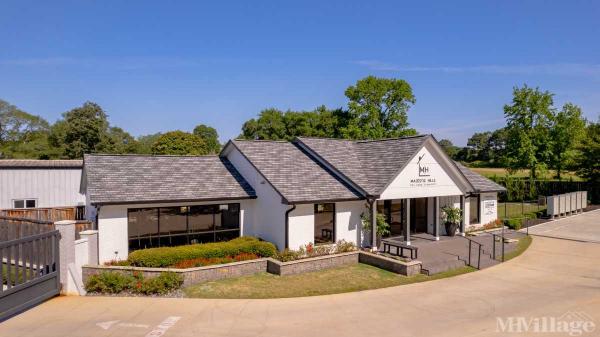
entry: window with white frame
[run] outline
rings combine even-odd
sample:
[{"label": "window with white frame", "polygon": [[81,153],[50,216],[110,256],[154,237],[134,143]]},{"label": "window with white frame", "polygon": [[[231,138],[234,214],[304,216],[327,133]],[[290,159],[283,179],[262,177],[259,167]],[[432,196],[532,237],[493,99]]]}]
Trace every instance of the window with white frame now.
[{"label": "window with white frame", "polygon": [[37,206],[37,200],[35,199],[14,199],[13,202],[13,208],[17,209],[30,208],[36,208]]}]

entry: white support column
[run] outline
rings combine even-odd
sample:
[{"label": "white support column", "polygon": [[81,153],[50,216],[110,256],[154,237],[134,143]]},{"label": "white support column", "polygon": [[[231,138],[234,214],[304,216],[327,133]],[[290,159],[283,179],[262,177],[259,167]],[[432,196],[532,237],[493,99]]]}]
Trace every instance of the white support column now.
[{"label": "white support column", "polygon": [[98,238],[98,230],[87,230],[79,233],[81,238],[88,240],[88,250],[89,248],[88,256],[88,260],[86,264],[95,265],[99,265]]},{"label": "white support column", "polygon": [[69,266],[75,264],[75,221],[69,220],[54,222],[55,228],[60,233],[59,248],[59,257],[61,290],[61,294],[66,295],[74,295],[78,294],[74,279],[71,276],[69,272]]},{"label": "white support column", "polygon": [[439,241],[439,215],[439,197],[435,196],[437,197],[434,197],[434,232],[435,240],[438,241]]},{"label": "white support column", "polygon": [[406,220],[404,228],[404,240],[407,245],[411,245],[410,238],[410,199],[405,199],[406,203]]},{"label": "white support column", "polygon": [[372,231],[371,229],[372,237],[372,243],[371,247],[372,251],[376,251],[378,250],[377,243],[377,202],[378,201],[374,200],[371,204],[371,219]]},{"label": "white support column", "polygon": [[465,236],[465,199],[464,195],[460,195],[460,203],[461,215],[460,230],[460,234],[461,236]]}]

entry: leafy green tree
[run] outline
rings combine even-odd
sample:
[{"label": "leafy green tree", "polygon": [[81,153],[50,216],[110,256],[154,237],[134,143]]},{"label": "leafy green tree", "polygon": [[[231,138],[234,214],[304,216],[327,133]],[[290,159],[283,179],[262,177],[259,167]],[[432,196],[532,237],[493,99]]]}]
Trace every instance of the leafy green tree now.
[{"label": "leafy green tree", "polygon": [[348,125],[343,128],[342,133],[344,138],[359,139],[374,139],[415,135],[417,130],[409,128],[407,112],[411,105],[416,102],[411,86],[405,81],[400,79],[388,79],[369,76],[360,80],[353,86],[347,87],[345,94],[349,100],[348,106],[350,119]]},{"label": "leafy green tree", "polygon": [[252,119],[244,123],[240,137],[246,139],[291,140],[298,136],[311,137],[324,137],[337,138],[341,137],[340,132],[341,126],[348,122],[347,113],[340,109],[330,110],[323,106],[321,106],[312,111],[289,111],[283,112],[276,109],[267,109],[260,112],[258,119]]},{"label": "leafy green tree", "polygon": [[270,108],[264,110],[259,113],[258,119],[251,119],[243,124],[241,138],[247,139],[278,140],[286,139],[287,133],[283,112],[274,108]]},{"label": "leafy green tree", "polygon": [[579,151],[579,155],[577,159],[577,171],[578,175],[593,183],[596,188],[595,190],[597,194],[600,192],[597,188],[600,183],[600,120],[596,123],[590,123],[586,128],[584,136],[578,146]]},{"label": "leafy green tree", "polygon": [[487,147],[488,149],[490,164],[492,166],[498,166],[503,167],[505,166],[506,146],[508,139],[508,133],[506,128],[501,128],[492,132],[489,138]]},{"label": "leafy green tree", "polygon": [[585,121],[582,116],[582,111],[579,107],[571,103],[566,103],[563,107],[554,117],[550,132],[552,157],[549,163],[552,168],[556,169],[558,179],[561,180],[561,172],[568,164],[572,164],[577,152],[576,146],[583,137],[585,129]]},{"label": "leafy green tree", "polygon": [[443,148],[447,155],[456,160],[455,158],[459,150],[459,148],[453,145],[453,144],[450,140],[446,139],[443,139],[438,142],[441,147]]},{"label": "leafy green tree", "polygon": [[168,132],[161,135],[152,146],[152,154],[173,155],[205,155],[209,153],[208,147],[207,146],[203,139],[196,135],[178,130]]},{"label": "leafy green tree", "polygon": [[36,158],[40,159],[49,158],[55,155],[50,146],[48,140],[49,129],[50,127],[48,122],[42,118],[23,111],[5,101],[0,100],[0,158]]},{"label": "leafy green tree", "polygon": [[51,143],[55,146],[61,148],[65,157],[73,159],[78,158],[82,158],[85,153],[110,152],[110,138],[108,134],[109,125],[106,114],[102,108],[97,104],[92,102],[86,102],[80,107],[71,110],[63,114],[63,120],[54,124],[51,131]]},{"label": "leafy green tree", "polygon": [[139,136],[136,140],[137,142],[137,153],[142,154],[152,154],[152,147],[155,142],[159,139],[162,134],[161,132],[153,134]]},{"label": "leafy green tree", "polygon": [[508,141],[506,145],[507,167],[512,170],[525,168],[530,170],[530,178],[535,180],[538,170],[544,170],[551,154],[549,130],[551,125],[553,114],[553,95],[547,91],[543,92],[536,88],[531,88],[526,85],[522,88],[514,87],[512,103],[504,106],[504,112],[507,123]]},{"label": "leafy green tree", "polygon": [[202,124],[198,124],[194,129],[192,133],[203,139],[206,144],[209,153],[213,154],[217,154],[221,149],[221,144],[219,143],[217,130],[212,127]]},{"label": "leafy green tree", "polygon": [[108,151],[111,153],[120,154],[124,154],[139,153],[139,145],[135,138],[129,134],[129,133],[118,127],[110,127],[108,130],[108,137],[109,145]]},{"label": "leafy green tree", "polygon": [[489,146],[489,141],[493,132],[487,131],[485,132],[475,133],[469,138],[467,142],[467,146],[469,153],[469,160],[471,161],[475,160],[482,161],[487,161],[490,159]]}]

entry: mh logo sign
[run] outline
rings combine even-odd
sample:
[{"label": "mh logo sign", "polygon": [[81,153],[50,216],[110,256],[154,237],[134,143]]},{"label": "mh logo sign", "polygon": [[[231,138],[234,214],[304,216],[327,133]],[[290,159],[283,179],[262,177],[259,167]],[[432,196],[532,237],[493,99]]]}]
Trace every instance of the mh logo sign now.
[{"label": "mh logo sign", "polygon": [[429,167],[424,164],[421,163],[422,160],[426,154],[424,153],[418,157],[418,163],[417,161],[418,167],[418,175],[421,177],[426,177],[430,176],[429,171]]}]

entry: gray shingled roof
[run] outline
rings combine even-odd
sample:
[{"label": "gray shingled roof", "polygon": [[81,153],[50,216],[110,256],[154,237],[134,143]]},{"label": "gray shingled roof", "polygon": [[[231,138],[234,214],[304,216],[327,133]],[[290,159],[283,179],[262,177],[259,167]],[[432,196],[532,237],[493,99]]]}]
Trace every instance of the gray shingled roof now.
[{"label": "gray shingled roof", "polygon": [[506,188],[479,174],[471,170],[460,163],[459,162],[455,162],[457,166],[462,173],[473,187],[476,192],[499,192],[506,191]]},{"label": "gray shingled roof", "polygon": [[391,139],[356,141],[316,138],[297,138],[300,142],[309,148],[329,164],[360,187],[370,195],[379,195],[388,183],[398,174],[400,169],[413,157],[416,152],[430,136],[424,135],[420,136]]},{"label": "gray shingled roof", "polygon": [[340,200],[361,200],[360,194],[349,186],[302,150],[299,146],[293,143],[284,141],[256,141],[236,140],[231,142],[244,155],[281,195],[289,203],[295,203]]},{"label": "gray shingled roof", "polygon": [[220,200],[251,198],[256,196],[255,191],[242,177],[227,159],[216,156],[153,156],[131,155],[84,155],[84,175],[90,202],[94,204],[171,201]]},{"label": "gray shingled roof", "polygon": [[36,169],[50,168],[51,169],[81,169],[83,165],[83,160],[45,160],[23,159],[4,159],[0,161],[0,168],[4,168],[15,169],[19,168]]}]

